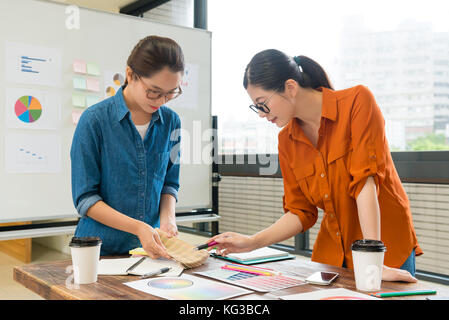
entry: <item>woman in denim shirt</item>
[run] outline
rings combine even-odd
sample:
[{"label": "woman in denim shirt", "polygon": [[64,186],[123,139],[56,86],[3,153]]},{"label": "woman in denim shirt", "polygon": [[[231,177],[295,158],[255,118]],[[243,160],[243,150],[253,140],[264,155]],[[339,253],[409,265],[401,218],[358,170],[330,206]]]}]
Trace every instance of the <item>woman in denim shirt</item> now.
[{"label": "woman in denim shirt", "polygon": [[151,258],[169,257],[155,229],[159,227],[170,236],[176,236],[178,232],[175,219],[175,207],[179,185],[180,120],[178,115],[163,104],[182,94],[180,84],[184,71],[184,57],[181,49],[177,43],[171,39],[154,36],[148,36],[140,41],[134,48],[129,57],[127,63],[125,84],[117,91],[116,95],[88,108],[81,116],[74,135],[71,148],[72,182],[72,193],[74,204],[81,217],[74,236],[99,236],[102,240],[101,255],[111,255],[126,254],[131,249],[142,246]]}]

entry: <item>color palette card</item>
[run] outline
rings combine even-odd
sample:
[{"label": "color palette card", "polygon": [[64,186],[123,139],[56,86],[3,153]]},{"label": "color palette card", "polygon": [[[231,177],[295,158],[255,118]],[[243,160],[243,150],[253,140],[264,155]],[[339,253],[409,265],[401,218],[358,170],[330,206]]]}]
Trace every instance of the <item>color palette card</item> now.
[{"label": "color palette card", "polygon": [[231,298],[242,295],[252,293],[252,291],[199,277],[185,274],[180,277],[153,278],[140,280],[124,283],[126,285],[137,290],[159,297],[171,300],[221,300]]},{"label": "color palette card", "polygon": [[243,287],[260,292],[270,292],[304,284],[306,283],[302,280],[295,277],[279,275],[268,276],[258,275],[223,269],[216,269],[200,272],[194,272],[197,274],[235,285]]}]

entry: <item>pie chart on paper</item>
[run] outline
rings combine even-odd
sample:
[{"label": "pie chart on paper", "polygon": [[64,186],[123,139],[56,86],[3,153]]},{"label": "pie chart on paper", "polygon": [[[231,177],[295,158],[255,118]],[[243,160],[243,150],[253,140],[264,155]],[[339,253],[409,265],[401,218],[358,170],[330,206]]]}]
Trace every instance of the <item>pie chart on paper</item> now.
[{"label": "pie chart on paper", "polygon": [[18,118],[23,122],[28,123],[32,123],[38,120],[42,113],[42,107],[40,101],[36,98],[32,96],[23,96],[17,100],[15,104],[15,113]]}]

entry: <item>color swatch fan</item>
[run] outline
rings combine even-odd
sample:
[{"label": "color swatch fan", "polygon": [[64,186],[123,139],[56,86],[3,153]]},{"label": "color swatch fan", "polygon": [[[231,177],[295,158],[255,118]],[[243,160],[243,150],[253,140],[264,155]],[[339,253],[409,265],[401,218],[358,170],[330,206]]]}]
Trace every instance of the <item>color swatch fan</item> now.
[{"label": "color swatch fan", "polygon": [[209,252],[205,250],[198,250],[192,245],[176,237],[169,238],[163,230],[156,229],[160,237],[162,242],[166,248],[168,254],[175,260],[179,262],[187,268],[193,268],[202,265],[206,260],[209,256]]},{"label": "color swatch fan", "polygon": [[32,96],[23,96],[17,100],[15,104],[15,113],[18,118],[22,121],[26,123],[32,123],[38,120],[42,113],[42,108],[41,104],[38,99]]}]

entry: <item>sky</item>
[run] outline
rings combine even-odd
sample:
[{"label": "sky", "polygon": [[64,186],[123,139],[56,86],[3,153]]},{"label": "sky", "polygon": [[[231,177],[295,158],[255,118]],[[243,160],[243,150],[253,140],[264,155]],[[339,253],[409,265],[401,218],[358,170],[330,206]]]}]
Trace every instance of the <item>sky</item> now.
[{"label": "sky", "polygon": [[395,30],[401,21],[409,19],[419,22],[432,22],[433,31],[449,32],[449,0],[428,0],[424,1],[410,0],[327,0],[315,1],[293,0],[213,0],[208,2],[208,28],[212,33],[212,112],[223,118],[242,118],[242,114],[252,120],[255,115],[241,112],[242,107],[247,107],[251,102],[242,85],[244,71],[247,64],[256,53],[265,49],[274,48],[282,51],[289,55],[306,55],[317,61],[329,72],[338,52],[340,36],[344,19],[357,15],[363,15],[364,25],[373,31],[382,31]]}]

